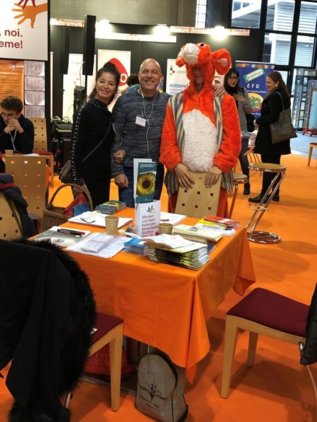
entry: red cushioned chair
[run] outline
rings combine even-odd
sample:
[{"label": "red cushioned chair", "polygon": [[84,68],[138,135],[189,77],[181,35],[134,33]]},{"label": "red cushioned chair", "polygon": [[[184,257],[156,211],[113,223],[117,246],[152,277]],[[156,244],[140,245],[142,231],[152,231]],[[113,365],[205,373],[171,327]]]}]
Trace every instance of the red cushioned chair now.
[{"label": "red cushioned chair", "polygon": [[[253,367],[255,356],[258,334],[263,334],[283,341],[298,344],[306,341],[305,348],[308,346],[313,346],[309,351],[311,360],[304,362],[302,355],[301,363],[305,364],[310,373],[310,369],[308,363],[312,363],[316,361],[317,352],[316,339],[312,339],[309,330],[309,326],[316,323],[316,317],[317,313],[316,302],[317,289],[316,289],[310,306],[291,299],[287,297],[262,288],[256,288],[249,294],[227,312],[226,321],[223,372],[222,378],[221,395],[224,399],[228,397],[231,380],[232,366],[235,350],[238,329],[249,330],[249,343],[247,365]],[[317,336],[317,331],[315,328],[313,335]],[[317,391],[311,376],[314,387],[314,391]]]},{"label": "red cushioned chair", "polygon": [[[91,341],[91,346],[89,354],[89,357],[100,350],[106,345],[109,344],[110,348],[110,367],[111,401],[111,409],[114,411],[118,411],[120,404],[121,371],[122,353],[123,331],[123,321],[117,317],[106,315],[101,313],[97,313],[95,327],[97,330],[92,334]],[[65,402],[65,406],[68,407],[69,401],[72,393],[68,393]]]}]

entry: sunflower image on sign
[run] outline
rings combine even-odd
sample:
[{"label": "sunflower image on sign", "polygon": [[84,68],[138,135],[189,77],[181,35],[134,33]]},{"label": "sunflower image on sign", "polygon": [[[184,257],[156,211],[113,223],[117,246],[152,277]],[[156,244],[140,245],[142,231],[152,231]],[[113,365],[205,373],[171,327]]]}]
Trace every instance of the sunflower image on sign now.
[{"label": "sunflower image on sign", "polygon": [[139,163],[136,191],[137,198],[137,202],[149,202],[153,201],[154,197],[155,190],[156,172],[156,163]]}]

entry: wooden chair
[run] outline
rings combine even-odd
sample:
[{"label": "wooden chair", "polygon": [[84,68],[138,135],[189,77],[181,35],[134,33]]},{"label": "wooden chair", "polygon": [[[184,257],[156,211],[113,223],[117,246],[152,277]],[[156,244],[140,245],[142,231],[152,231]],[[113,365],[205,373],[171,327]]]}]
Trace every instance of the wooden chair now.
[{"label": "wooden chair", "polygon": [[[123,321],[119,318],[99,313],[98,312],[95,326],[96,330],[92,335],[91,344],[91,348],[89,353],[89,357],[98,351],[106,345],[109,344],[110,348],[110,363],[111,395],[111,409],[114,411],[118,411],[120,404],[121,373],[122,354],[123,332]],[[89,377],[83,376],[81,380],[98,383],[99,382]],[[71,397],[71,393],[68,393],[65,400],[65,405],[67,408]]]},{"label": "wooden chair", "polygon": [[6,240],[13,240],[21,237],[23,233],[22,228],[20,217],[14,203],[8,198],[6,196],[3,192],[0,192],[0,238]]},{"label": "wooden chair", "polygon": [[221,177],[219,178],[217,183],[210,188],[205,188],[204,181],[206,173],[191,173],[192,177],[195,182],[193,188],[189,189],[180,188],[178,194],[177,202],[175,212],[177,213],[186,215],[190,217],[201,218],[207,215],[216,215],[218,206],[221,183]]},{"label": "wooden chair", "polygon": [[43,212],[47,202],[47,190],[46,167],[46,159],[44,156],[20,155],[16,154],[11,156],[6,156],[6,172],[12,175],[15,183],[21,190],[23,196],[28,203],[28,212],[42,218]]},{"label": "wooden chair", "polygon": [[308,162],[307,166],[308,165],[309,168],[311,160],[312,156],[312,153],[314,148],[317,148],[317,143],[313,142],[311,144],[310,142],[309,149]]},{"label": "wooden chair", "polygon": [[249,341],[247,365],[252,367],[255,360],[255,356],[258,334],[262,334],[271,337],[287,342],[296,344],[305,341],[306,333],[306,323],[310,307],[309,306],[276,293],[262,288],[256,288],[228,311],[226,317],[224,356],[222,380],[221,396],[227,399],[231,382],[231,376],[233,360],[235,352],[237,334],[239,330],[245,330],[249,331]]},{"label": "wooden chair", "polygon": [[228,216],[230,219],[232,216],[233,210],[234,208],[239,185],[243,185],[247,183],[248,181],[248,176],[242,173],[235,173],[233,174],[234,182],[234,190],[233,190],[231,202],[229,211]]},{"label": "wooden chair", "polygon": [[34,128],[34,152],[46,158],[48,162],[50,170],[50,185],[53,186],[54,184],[54,156],[52,152],[48,151],[47,134],[47,127],[45,118],[33,118],[29,119],[33,122]]}]

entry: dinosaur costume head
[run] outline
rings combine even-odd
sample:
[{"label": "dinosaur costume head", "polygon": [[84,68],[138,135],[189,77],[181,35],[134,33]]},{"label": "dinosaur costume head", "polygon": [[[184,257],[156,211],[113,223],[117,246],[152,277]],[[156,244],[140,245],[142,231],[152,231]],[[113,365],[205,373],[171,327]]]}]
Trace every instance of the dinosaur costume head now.
[{"label": "dinosaur costume head", "polygon": [[185,65],[187,76],[190,81],[190,87],[195,88],[195,78],[192,70],[198,67],[202,70],[204,82],[204,89],[211,88],[216,70],[218,74],[222,75],[226,74],[231,65],[231,58],[229,53],[226,49],[222,49],[212,52],[210,46],[204,43],[195,44],[189,43],[183,46],[180,51],[177,58],[176,63],[179,67]]}]

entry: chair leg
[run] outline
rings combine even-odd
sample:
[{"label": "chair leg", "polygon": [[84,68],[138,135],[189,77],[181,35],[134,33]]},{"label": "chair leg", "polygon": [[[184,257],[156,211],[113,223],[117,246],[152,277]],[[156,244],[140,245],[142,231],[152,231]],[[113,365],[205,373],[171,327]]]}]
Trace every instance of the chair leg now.
[{"label": "chair leg", "polygon": [[308,168],[310,165],[312,154],[313,148],[311,145],[309,148],[308,163]]},{"label": "chair leg", "polygon": [[115,337],[110,343],[110,365],[111,387],[111,407],[113,411],[118,411],[120,404],[120,399],[121,377],[122,351],[123,334],[123,324],[117,327],[118,333]]},{"label": "chair leg", "polygon": [[249,332],[249,343],[248,352],[247,365],[248,367],[252,367],[254,365],[255,359],[256,350],[258,337],[258,334],[253,332]]},{"label": "chair leg", "polygon": [[235,183],[234,185],[234,189],[231,202],[230,209],[228,215],[229,218],[233,217],[232,216],[233,211],[236,199],[238,188],[238,183]]},{"label": "chair leg", "polygon": [[224,348],[224,357],[222,379],[221,391],[220,395],[224,398],[228,397],[229,390],[231,382],[231,376],[233,360],[235,352],[236,343],[237,335],[237,331],[238,329],[236,321],[234,317],[227,316],[226,319],[225,337]]}]

